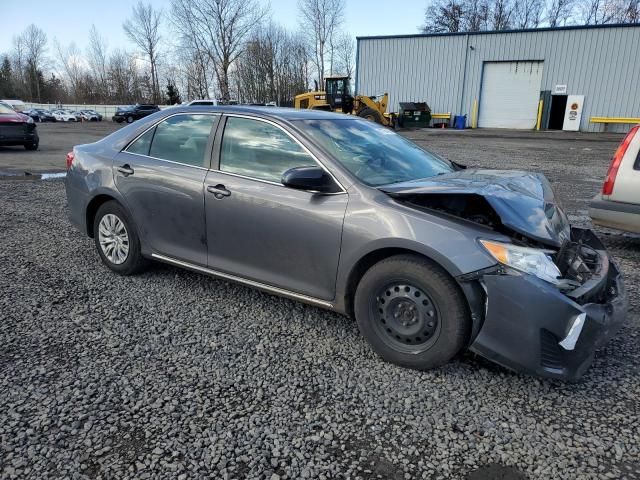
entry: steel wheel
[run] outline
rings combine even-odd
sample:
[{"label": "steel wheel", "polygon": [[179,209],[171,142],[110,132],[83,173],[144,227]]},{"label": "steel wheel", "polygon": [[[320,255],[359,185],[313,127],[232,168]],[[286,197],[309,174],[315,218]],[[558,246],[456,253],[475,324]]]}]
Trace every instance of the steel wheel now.
[{"label": "steel wheel", "polygon": [[419,353],[428,350],[436,341],[440,332],[439,312],[434,302],[423,290],[411,284],[403,282],[389,284],[378,291],[376,295],[372,300],[371,310],[375,323],[375,327],[383,341],[392,348],[407,353]]},{"label": "steel wheel", "polygon": [[98,229],[99,243],[103,254],[110,262],[116,265],[120,265],[126,261],[129,254],[129,236],[124,223],[119,217],[114,214],[110,213],[103,216],[100,221]]}]

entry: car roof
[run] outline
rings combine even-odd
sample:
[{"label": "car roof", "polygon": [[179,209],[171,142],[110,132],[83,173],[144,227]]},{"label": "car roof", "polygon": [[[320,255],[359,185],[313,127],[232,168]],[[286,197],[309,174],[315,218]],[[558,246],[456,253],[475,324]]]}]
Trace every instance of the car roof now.
[{"label": "car roof", "polygon": [[[178,106],[162,110],[164,113],[193,112],[200,112],[248,114],[254,115],[266,118],[271,118],[291,121],[296,120],[346,119],[350,118],[346,114],[319,110],[289,108],[285,107],[238,105],[208,106],[207,105],[193,105],[189,106]],[[352,115],[351,118],[359,118]]]}]

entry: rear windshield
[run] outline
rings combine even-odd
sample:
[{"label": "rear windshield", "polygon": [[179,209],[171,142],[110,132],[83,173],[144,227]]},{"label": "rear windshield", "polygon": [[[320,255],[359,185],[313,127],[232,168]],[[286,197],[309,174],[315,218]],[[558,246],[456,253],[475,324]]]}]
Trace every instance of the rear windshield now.
[{"label": "rear windshield", "polygon": [[302,120],[296,122],[299,127],[330,153],[350,172],[366,185],[377,186],[421,179],[455,171],[450,163],[434,154],[427,151],[389,129],[373,122],[355,118],[344,119]]}]

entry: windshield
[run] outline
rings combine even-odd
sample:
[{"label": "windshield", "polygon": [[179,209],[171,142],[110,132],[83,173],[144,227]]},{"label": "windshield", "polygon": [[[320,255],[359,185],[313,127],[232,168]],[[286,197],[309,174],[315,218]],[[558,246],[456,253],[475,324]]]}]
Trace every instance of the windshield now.
[{"label": "windshield", "polygon": [[16,112],[11,108],[7,105],[3,103],[0,103],[0,114],[15,114]]},{"label": "windshield", "polygon": [[375,186],[410,181],[426,178],[455,171],[450,163],[434,154],[424,150],[412,142],[384,127],[372,122],[359,119],[346,119],[316,120],[304,120],[297,122],[301,129],[327,150],[350,172],[366,185]]}]

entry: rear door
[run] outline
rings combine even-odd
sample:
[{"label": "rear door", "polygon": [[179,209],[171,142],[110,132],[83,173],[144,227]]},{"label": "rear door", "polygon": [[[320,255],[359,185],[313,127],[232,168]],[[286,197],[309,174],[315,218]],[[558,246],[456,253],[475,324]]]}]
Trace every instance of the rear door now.
[{"label": "rear door", "polygon": [[342,190],[337,194],[321,194],[292,189],[282,185],[280,179],[285,171],[294,167],[318,165],[317,160],[285,129],[270,121],[242,116],[228,116],[220,143],[218,169],[213,169],[208,173],[205,183],[205,198],[209,268],[319,299],[330,300],[334,298],[336,275],[341,244],[343,221],[349,195]]},{"label": "rear door", "polygon": [[116,186],[124,198],[132,215],[144,244],[153,252],[203,266],[207,264],[206,231],[205,233],[203,186],[209,165],[212,140],[212,134],[219,120],[219,115],[209,114],[183,114],[171,115],[148,130],[128,145],[114,160],[113,174]]}]

